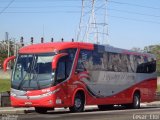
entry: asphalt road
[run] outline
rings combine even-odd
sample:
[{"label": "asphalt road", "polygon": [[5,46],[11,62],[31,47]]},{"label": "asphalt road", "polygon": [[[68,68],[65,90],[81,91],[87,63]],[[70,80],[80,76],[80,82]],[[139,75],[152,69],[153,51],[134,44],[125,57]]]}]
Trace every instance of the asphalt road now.
[{"label": "asphalt road", "polygon": [[13,117],[17,117],[17,120],[160,120],[160,108],[156,108],[144,107],[145,108],[137,109],[126,109],[126,110],[122,108],[116,108],[111,110],[101,111],[97,110],[99,109],[86,110],[85,112],[77,113],[71,113],[67,110],[53,111],[51,111],[46,114],[42,114],[34,113],[36,112],[20,115],[10,116]]}]

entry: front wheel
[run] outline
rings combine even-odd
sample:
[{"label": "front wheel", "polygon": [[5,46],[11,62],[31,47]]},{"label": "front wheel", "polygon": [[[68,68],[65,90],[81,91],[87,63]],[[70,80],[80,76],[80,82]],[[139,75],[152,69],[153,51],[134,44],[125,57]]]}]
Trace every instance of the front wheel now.
[{"label": "front wheel", "polygon": [[84,109],[84,99],[82,94],[76,94],[74,101],[74,105],[71,107],[69,107],[70,111],[73,112],[82,112]]}]

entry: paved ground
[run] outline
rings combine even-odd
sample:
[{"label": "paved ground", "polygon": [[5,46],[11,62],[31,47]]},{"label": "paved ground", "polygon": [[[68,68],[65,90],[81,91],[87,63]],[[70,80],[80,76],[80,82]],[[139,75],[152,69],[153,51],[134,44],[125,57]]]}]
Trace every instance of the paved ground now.
[{"label": "paved ground", "polygon": [[144,108],[131,110],[129,109],[126,110],[122,108],[117,108],[112,110],[102,111],[97,110],[99,109],[86,110],[85,112],[77,113],[71,113],[67,110],[59,111],[61,110],[57,111],[50,112],[46,114],[38,114],[34,112],[33,113],[14,115],[4,115],[2,116],[2,120],[6,120],[6,119],[7,118],[11,118],[7,120],[11,120],[11,119],[15,118],[15,120],[27,120],[31,119],[36,120],[72,120],[160,120],[160,108],[142,107]]},{"label": "paved ground", "polygon": [[[0,115],[3,114],[24,114],[31,113],[35,112],[33,107],[26,108],[24,107],[25,108],[20,108],[6,107],[0,107]],[[141,107],[143,108],[144,107],[151,107],[160,108],[160,101],[154,101],[156,102],[146,103],[141,103]],[[96,105],[92,105],[94,106],[86,106],[85,109],[88,110],[98,109]],[[63,111],[70,111],[68,109],[58,108],[55,109],[56,112]]]},{"label": "paved ground", "polygon": [[[20,108],[6,107],[0,107],[0,115],[3,114],[22,114],[33,113],[34,112],[34,108],[32,107],[27,108],[23,107],[25,108]],[[151,107],[160,108],[160,101],[154,101],[156,102],[146,103],[141,103],[141,107]],[[98,109],[96,105],[92,105],[94,106],[86,106],[85,109],[88,110]],[[56,108],[55,111],[68,111],[70,110],[66,109],[65,110],[62,108]]]}]

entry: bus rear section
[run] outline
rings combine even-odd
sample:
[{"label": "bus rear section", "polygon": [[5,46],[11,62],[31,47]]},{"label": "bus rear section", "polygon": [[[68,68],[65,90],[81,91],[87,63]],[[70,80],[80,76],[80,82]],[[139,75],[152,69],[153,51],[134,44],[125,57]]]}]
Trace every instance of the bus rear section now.
[{"label": "bus rear section", "polygon": [[[16,59],[15,65],[13,71],[11,82],[11,103],[13,107],[35,107],[35,110],[39,113],[45,113],[49,110],[53,110],[54,108],[65,107],[65,108],[69,107],[72,112],[78,112],[83,111],[85,105],[98,105],[99,109],[103,110],[112,107],[116,104],[117,105],[123,105],[127,107],[138,108],[140,107],[140,102],[149,102],[154,100],[156,88],[156,60],[154,55],[145,53],[137,53],[135,52],[107,46],[96,45],[87,43],[71,42],[59,42],[57,43],[46,43],[28,46],[20,49]],[[16,57],[11,57],[6,60],[4,66],[5,67],[8,61],[13,59]]]},{"label": "bus rear section", "polygon": [[79,56],[77,68],[79,74],[80,82],[82,82],[78,84],[85,84],[87,89],[88,93],[94,97],[92,98],[96,98],[91,100],[88,104],[92,104],[96,103],[100,109],[106,109],[114,106],[115,105],[123,105],[128,108],[140,108],[140,102],[150,102],[155,100],[157,84],[156,61],[156,57],[152,54],[144,53],[140,53],[132,51],[116,48],[110,46],[94,45],[94,50],[90,51],[91,50],[81,50]]}]

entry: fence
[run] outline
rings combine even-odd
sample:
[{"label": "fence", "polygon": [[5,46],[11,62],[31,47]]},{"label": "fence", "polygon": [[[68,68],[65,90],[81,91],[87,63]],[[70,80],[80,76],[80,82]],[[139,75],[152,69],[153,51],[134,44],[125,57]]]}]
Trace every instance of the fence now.
[{"label": "fence", "polygon": [[10,92],[3,92],[1,93],[0,94],[0,107],[7,107],[11,106],[10,97]]}]

